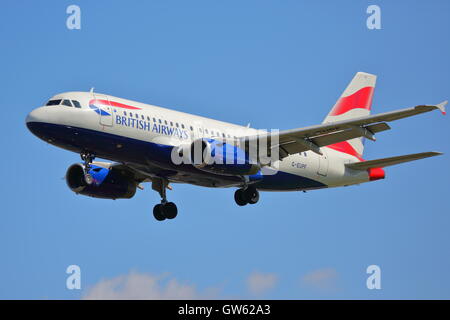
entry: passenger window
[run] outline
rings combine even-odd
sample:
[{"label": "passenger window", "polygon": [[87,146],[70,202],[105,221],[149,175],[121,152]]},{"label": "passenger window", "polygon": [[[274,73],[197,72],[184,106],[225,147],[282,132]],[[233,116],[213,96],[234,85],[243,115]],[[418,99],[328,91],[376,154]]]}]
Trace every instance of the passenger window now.
[{"label": "passenger window", "polygon": [[208,129],[205,129],[205,131],[208,135],[209,134]]},{"label": "passenger window", "polygon": [[130,112],[129,115],[131,117],[134,115]]},{"label": "passenger window", "polygon": [[62,100],[60,99],[58,100],[51,100],[47,102],[46,106],[53,106],[58,105],[60,104]]},{"label": "passenger window", "polygon": [[126,117],[127,113],[125,110],[123,113]]},{"label": "passenger window", "polygon": [[139,118],[139,115],[137,114],[134,115],[136,116],[134,117]]},{"label": "passenger window", "polygon": [[76,100],[72,100],[73,105],[77,108],[81,108],[81,104]]},{"label": "passenger window", "polygon": [[72,105],[70,101],[71,100],[63,100],[62,105],[72,107]]},{"label": "passenger window", "polygon": [[161,119],[158,119],[158,121],[161,125],[162,123]]},{"label": "passenger window", "polygon": [[184,124],[181,124],[182,129],[186,129],[185,128]]},{"label": "passenger window", "polygon": [[147,117],[147,121],[150,121],[150,117],[148,115]]},{"label": "passenger window", "polygon": [[191,126],[190,125],[190,130],[193,131],[193,127]]},{"label": "passenger window", "polygon": [[176,125],[177,129],[179,126],[179,124],[177,122]]},{"label": "passenger window", "polygon": [[165,125],[169,125],[168,124],[167,120],[164,120]]},{"label": "passenger window", "polygon": [[153,122],[156,122],[156,118],[153,118]]},{"label": "passenger window", "polygon": [[173,122],[171,120],[170,125],[171,126],[173,126]]}]

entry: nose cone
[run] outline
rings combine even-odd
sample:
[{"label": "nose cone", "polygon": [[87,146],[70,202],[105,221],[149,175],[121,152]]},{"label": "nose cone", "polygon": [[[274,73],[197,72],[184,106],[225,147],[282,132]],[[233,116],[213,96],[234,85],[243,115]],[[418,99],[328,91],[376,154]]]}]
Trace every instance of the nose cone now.
[{"label": "nose cone", "polygon": [[46,123],[45,108],[41,107],[31,111],[27,116],[25,121],[28,128],[33,134],[39,137],[42,137],[42,129],[45,125]]},{"label": "nose cone", "polygon": [[26,123],[41,122],[42,122],[46,119],[44,119],[44,114],[45,112],[42,107],[41,107],[31,111],[27,116],[26,119]]}]

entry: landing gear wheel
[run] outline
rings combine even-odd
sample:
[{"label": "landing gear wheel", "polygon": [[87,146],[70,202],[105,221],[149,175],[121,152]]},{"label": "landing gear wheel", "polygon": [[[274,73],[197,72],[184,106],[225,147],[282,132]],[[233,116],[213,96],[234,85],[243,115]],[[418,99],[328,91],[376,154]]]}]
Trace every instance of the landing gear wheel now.
[{"label": "landing gear wheel", "polygon": [[161,203],[156,205],[153,210],[153,214],[156,220],[161,221],[168,219],[173,219],[177,216],[178,212],[177,207],[175,203],[167,201],[166,193],[166,189],[169,188],[168,185],[169,181],[165,178],[154,178],[152,181],[152,189],[156,191],[160,194],[161,198]]},{"label": "landing gear wheel", "polygon": [[250,186],[245,189],[237,189],[234,195],[235,202],[240,206],[244,206],[247,204],[256,204],[259,200],[259,193],[257,189],[253,186]]},{"label": "landing gear wheel", "polygon": [[244,193],[244,190],[242,189],[237,189],[234,195],[235,202],[240,206],[244,206],[248,203]]},{"label": "landing gear wheel", "polygon": [[177,215],[177,206],[172,202],[168,202],[164,204],[162,209],[165,217],[168,219],[174,219]]},{"label": "landing gear wheel", "polygon": [[91,185],[92,184],[94,180],[91,174],[87,173],[85,173],[84,176],[85,183],[88,185]]},{"label": "landing gear wheel", "polygon": [[158,204],[154,206],[153,211],[154,218],[158,221],[162,221],[166,219],[166,218],[163,212],[163,206],[162,204]]},{"label": "landing gear wheel", "polygon": [[259,198],[259,193],[257,189],[253,187],[248,187],[244,192],[245,198],[249,204],[255,204],[258,202]]}]

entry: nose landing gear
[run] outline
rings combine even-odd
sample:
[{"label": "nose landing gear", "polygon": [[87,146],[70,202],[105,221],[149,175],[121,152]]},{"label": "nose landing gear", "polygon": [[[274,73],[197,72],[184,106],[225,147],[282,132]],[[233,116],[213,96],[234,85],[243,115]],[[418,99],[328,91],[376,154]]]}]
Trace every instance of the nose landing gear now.
[{"label": "nose landing gear", "polygon": [[259,193],[257,189],[253,186],[249,186],[246,188],[237,189],[234,195],[235,202],[240,206],[244,206],[248,204],[254,204],[258,202],[259,200]]},{"label": "nose landing gear", "polygon": [[95,159],[95,155],[91,153],[87,152],[82,152],[80,155],[81,158],[84,162],[84,179],[87,185],[91,185],[94,181],[93,177],[92,176],[89,172],[91,168],[91,165],[94,159]]},{"label": "nose landing gear", "polygon": [[152,189],[156,191],[160,194],[161,198],[161,203],[154,206],[153,211],[154,218],[158,221],[162,221],[166,219],[173,219],[177,216],[178,212],[177,207],[174,202],[167,202],[166,191],[168,187],[168,180],[163,178],[159,179],[154,179],[152,183]]}]

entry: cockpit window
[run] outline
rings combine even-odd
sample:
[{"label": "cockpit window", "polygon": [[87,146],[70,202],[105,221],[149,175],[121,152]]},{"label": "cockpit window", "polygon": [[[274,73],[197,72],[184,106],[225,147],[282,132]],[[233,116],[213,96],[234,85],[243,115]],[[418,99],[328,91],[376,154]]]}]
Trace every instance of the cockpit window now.
[{"label": "cockpit window", "polygon": [[81,108],[81,104],[76,100],[72,100],[73,105],[77,108]]},{"label": "cockpit window", "polygon": [[62,105],[63,105],[67,106],[72,107],[72,105],[70,101],[71,100],[63,100]]},{"label": "cockpit window", "polygon": [[58,100],[49,100],[46,105],[47,106],[53,106],[58,105],[60,104],[62,100],[60,99]]}]

